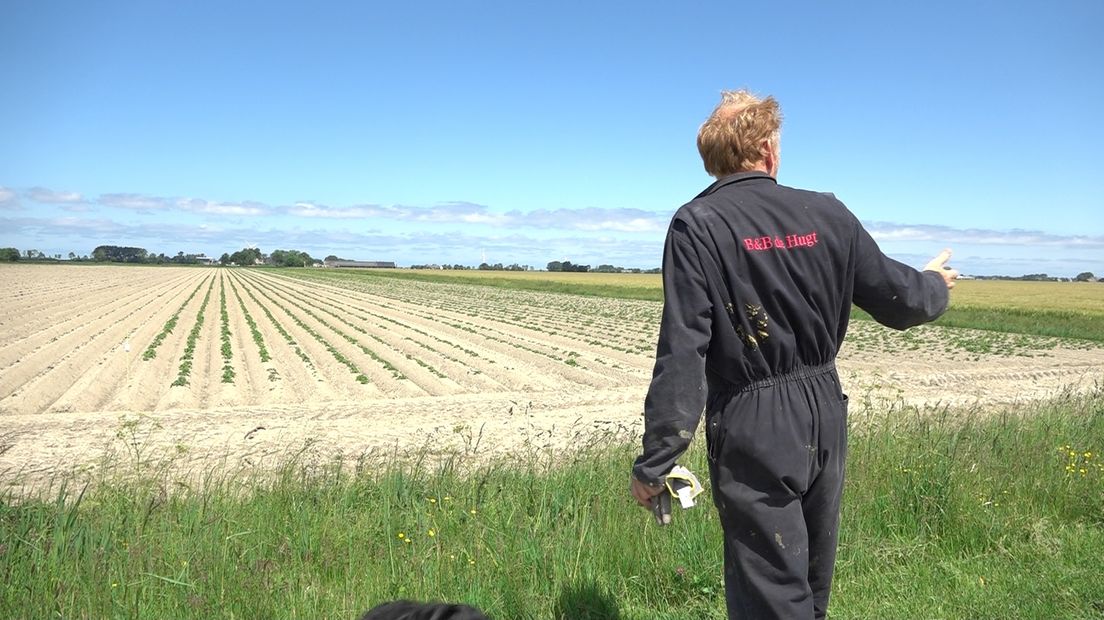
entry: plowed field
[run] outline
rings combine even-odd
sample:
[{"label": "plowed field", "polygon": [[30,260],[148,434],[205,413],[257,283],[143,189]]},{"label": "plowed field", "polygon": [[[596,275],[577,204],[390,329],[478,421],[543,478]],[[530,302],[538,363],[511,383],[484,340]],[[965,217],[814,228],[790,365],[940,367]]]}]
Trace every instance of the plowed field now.
[{"label": "plowed field", "polygon": [[[643,399],[650,375],[661,308],[658,303],[376,278],[327,279],[250,269],[14,265],[0,267],[5,312],[0,317],[0,479],[14,485],[87,463],[119,446],[120,430],[142,428],[142,439],[154,450],[175,449],[184,461],[222,455],[249,462],[307,441],[346,453],[401,448],[479,451],[567,445],[594,436],[594,429],[638,432]],[[838,365],[851,399],[957,404],[1003,402],[1044,397],[1063,389],[1083,389],[1104,378],[1104,348],[1088,343],[925,326],[900,335],[868,322],[854,322]]]}]

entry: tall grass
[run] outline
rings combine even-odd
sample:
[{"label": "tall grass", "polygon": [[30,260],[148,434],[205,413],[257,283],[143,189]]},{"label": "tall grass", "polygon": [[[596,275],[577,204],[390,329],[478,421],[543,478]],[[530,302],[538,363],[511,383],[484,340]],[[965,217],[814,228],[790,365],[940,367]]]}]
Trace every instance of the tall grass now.
[{"label": "tall grass", "polygon": [[[603,440],[569,454],[528,456],[471,467],[462,454],[435,466],[402,458],[363,458],[350,466],[306,450],[290,455],[274,474],[211,474],[201,485],[177,483],[149,468],[140,479],[104,479],[84,488],[65,478],[46,497],[6,498],[0,509],[0,618],[350,618],[379,601],[404,598],[464,601],[483,607],[493,618],[724,618],[719,527],[708,498],[698,508],[677,514],[672,527],[659,528],[627,498],[627,474],[635,445]],[[1104,535],[1104,392],[988,413],[909,409],[870,411],[855,404],[839,558],[831,611],[833,618],[1083,618],[1104,615],[1104,580],[1099,578]],[[699,473],[707,474],[701,449],[695,445],[686,462]]]}]

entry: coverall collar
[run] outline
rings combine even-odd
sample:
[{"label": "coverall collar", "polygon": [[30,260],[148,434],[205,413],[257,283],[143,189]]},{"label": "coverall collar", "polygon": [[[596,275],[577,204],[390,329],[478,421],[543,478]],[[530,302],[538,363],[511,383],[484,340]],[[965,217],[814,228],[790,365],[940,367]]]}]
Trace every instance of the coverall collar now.
[{"label": "coverall collar", "polygon": [[777,181],[767,173],[762,171],[754,170],[752,171],[742,172],[723,177],[716,181],[699,194],[696,198],[700,198],[714,193],[723,187],[733,184],[754,179],[767,179],[773,182],[777,183]]}]

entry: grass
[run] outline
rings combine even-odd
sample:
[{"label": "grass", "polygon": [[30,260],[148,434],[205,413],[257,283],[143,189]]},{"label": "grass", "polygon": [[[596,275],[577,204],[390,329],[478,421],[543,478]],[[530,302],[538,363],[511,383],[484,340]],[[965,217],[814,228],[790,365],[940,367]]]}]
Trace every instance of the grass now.
[{"label": "grass", "polygon": [[[975,281],[959,281],[952,295],[952,307],[934,324],[938,325],[1052,337],[1075,338],[1104,342],[1104,284],[1012,281]],[[300,269],[280,273],[317,281],[341,282],[369,278],[386,278],[445,283],[461,283],[499,288],[627,299],[663,301],[661,276],[654,274],[628,274],[462,271]],[[868,314],[856,308],[851,317],[857,320],[871,320]]]},{"label": "grass", "polygon": [[[291,455],[274,476],[210,475],[202,485],[187,486],[150,472],[138,479],[106,479],[84,489],[69,478],[38,499],[0,501],[0,616],[7,618],[350,618],[379,601],[404,598],[464,601],[483,607],[493,618],[723,619],[719,527],[708,499],[663,530],[627,500],[627,472],[635,446],[600,437],[554,464],[539,454],[466,468],[461,454],[436,467],[383,455],[343,466],[306,450]],[[984,414],[932,410],[854,411],[839,557],[831,609],[832,618],[1083,618],[1104,615],[1104,581],[1099,578],[1100,552],[1104,547],[1104,391]],[[701,448],[695,445],[686,462],[700,474],[707,473]]]}]

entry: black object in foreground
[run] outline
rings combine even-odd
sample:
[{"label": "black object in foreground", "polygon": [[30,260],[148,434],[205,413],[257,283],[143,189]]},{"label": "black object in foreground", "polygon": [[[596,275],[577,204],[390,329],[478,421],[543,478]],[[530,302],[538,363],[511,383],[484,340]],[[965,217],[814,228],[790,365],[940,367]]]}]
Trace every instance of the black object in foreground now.
[{"label": "black object in foreground", "polygon": [[671,498],[671,494],[666,488],[662,492],[652,497],[652,508],[657,524],[661,526],[669,525],[672,521]]},{"label": "black object in foreground", "polygon": [[467,605],[438,603],[419,603],[408,601],[396,601],[380,605],[366,612],[359,620],[489,620],[482,612],[475,608]]}]

